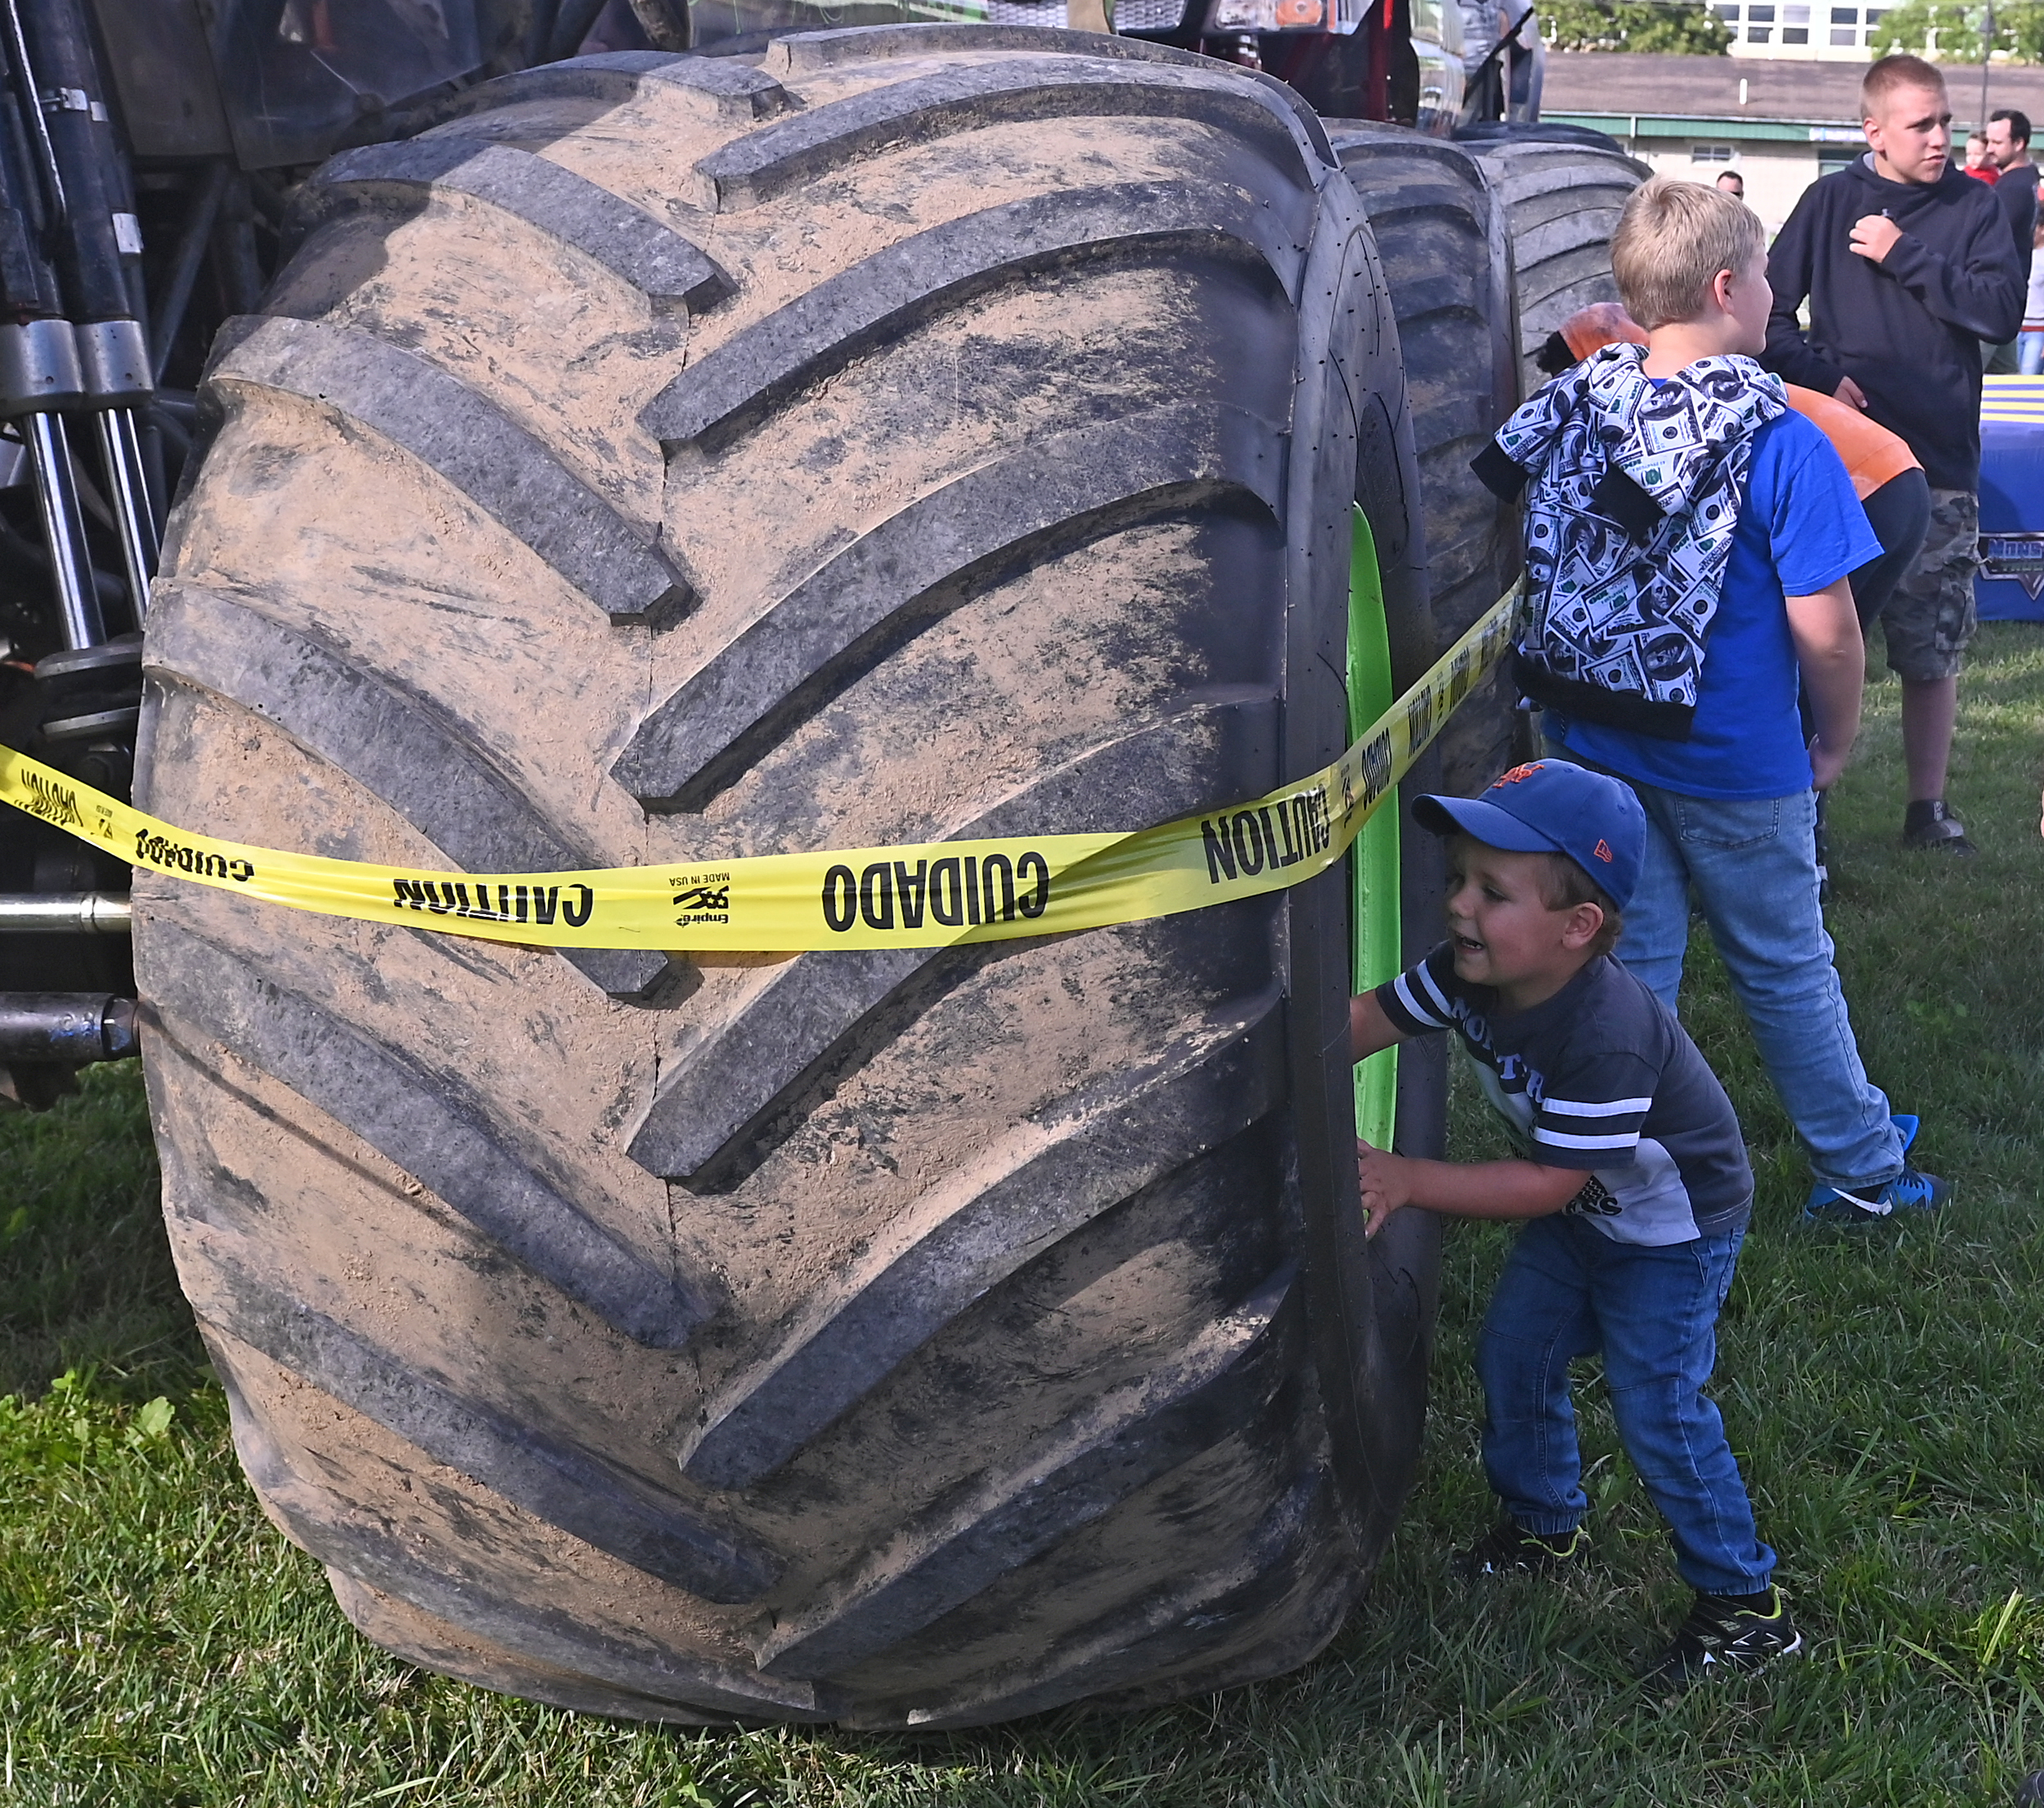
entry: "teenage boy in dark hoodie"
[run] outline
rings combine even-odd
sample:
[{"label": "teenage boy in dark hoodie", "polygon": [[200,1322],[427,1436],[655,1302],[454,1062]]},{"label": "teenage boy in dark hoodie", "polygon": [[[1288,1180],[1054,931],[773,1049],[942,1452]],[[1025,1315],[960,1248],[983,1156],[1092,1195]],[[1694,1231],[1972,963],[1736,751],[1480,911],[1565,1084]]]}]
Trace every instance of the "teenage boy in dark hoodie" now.
[{"label": "teenage boy in dark hoodie", "polygon": [[[2001,343],[2017,335],[2025,295],[2007,220],[1993,191],[1950,164],[1951,112],[1941,73],[1919,58],[1898,54],[1874,63],[1862,83],[1867,155],[1808,188],[1770,249],[1767,273],[1775,296],[1762,364],[1788,381],[1839,397],[1902,437],[1923,466],[1933,493],[1932,522],[1919,557],[1883,612],[1889,664],[1902,680],[1908,799],[1903,828],[1905,845],[1965,855],[1974,850],[1943,798],[1956,711],[1956,678],[1975,626],[1982,343]],[[1796,316],[1807,297],[1812,323],[1806,334]]]}]

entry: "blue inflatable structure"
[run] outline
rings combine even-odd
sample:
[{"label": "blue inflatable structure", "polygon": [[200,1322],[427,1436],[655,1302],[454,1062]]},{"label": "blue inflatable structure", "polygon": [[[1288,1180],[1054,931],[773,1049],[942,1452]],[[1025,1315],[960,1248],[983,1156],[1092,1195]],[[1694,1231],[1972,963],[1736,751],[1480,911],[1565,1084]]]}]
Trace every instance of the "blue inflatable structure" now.
[{"label": "blue inflatable structure", "polygon": [[1979,493],[1982,572],[1975,580],[1979,612],[1982,619],[2044,621],[2044,377],[1987,377],[1982,415],[1983,461]]}]

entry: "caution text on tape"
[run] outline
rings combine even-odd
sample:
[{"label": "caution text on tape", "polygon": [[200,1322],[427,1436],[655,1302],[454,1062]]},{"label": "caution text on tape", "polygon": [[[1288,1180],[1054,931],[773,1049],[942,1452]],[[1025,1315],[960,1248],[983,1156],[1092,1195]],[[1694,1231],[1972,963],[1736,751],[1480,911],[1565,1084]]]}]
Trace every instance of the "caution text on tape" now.
[{"label": "caution text on tape", "polygon": [[748,952],[931,946],[1069,932],[1184,912],[1290,887],[1340,861],[1364,823],[1508,645],[1520,590],[1516,585],[1346,751],[1327,768],[1263,796],[1222,810],[1128,833],[1063,834],[929,843],[572,872],[478,876],[398,868],[249,846],[171,826],[10,749],[0,748],[0,800],[148,869],[294,908],[536,946]]}]

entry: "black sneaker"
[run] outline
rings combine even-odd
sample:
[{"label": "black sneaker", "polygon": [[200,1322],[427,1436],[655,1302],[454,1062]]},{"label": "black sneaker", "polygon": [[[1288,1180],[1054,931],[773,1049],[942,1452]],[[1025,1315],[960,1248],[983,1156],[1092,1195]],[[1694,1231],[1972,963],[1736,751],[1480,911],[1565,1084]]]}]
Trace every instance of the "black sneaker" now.
[{"label": "black sneaker", "polygon": [[1564,1534],[1549,1536],[1532,1533],[1508,1519],[1501,1523],[1471,1546],[1455,1554],[1451,1563],[1455,1573],[1466,1577],[1546,1572],[1579,1567],[1588,1559],[1588,1540],[1580,1527]]},{"label": "black sneaker", "polygon": [[1903,847],[1916,850],[1933,850],[1961,857],[1975,855],[1979,850],[1966,836],[1962,822],[1951,814],[1943,799],[1910,802],[1907,806],[1902,839]]},{"label": "black sneaker", "polygon": [[1698,1593],[1694,1606],[1664,1653],[1645,1676],[1649,1684],[1684,1685],[1710,1673],[1756,1671],[1773,1658],[1800,1653],[1804,1644],[1777,1589],[1767,1590],[1768,1611],[1763,1611],[1749,1598]]}]

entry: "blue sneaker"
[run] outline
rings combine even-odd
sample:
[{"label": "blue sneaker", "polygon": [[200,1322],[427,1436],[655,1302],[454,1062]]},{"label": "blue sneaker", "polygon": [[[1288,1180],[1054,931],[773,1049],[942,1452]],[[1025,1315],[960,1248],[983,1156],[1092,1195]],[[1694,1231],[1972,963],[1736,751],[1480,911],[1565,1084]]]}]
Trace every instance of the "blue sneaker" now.
[{"label": "blue sneaker", "polygon": [[[1934,1211],[1942,1206],[1950,1195],[1950,1185],[1942,1178],[1920,1172],[1906,1163],[1900,1174],[1866,1195],[1847,1193],[1822,1182],[1814,1184],[1801,1214],[1804,1224],[1868,1223],[1886,1219],[1898,1212]],[[1898,1114],[1890,1118],[1899,1133],[1905,1155],[1915,1139],[1920,1123],[1915,1115]]]}]

